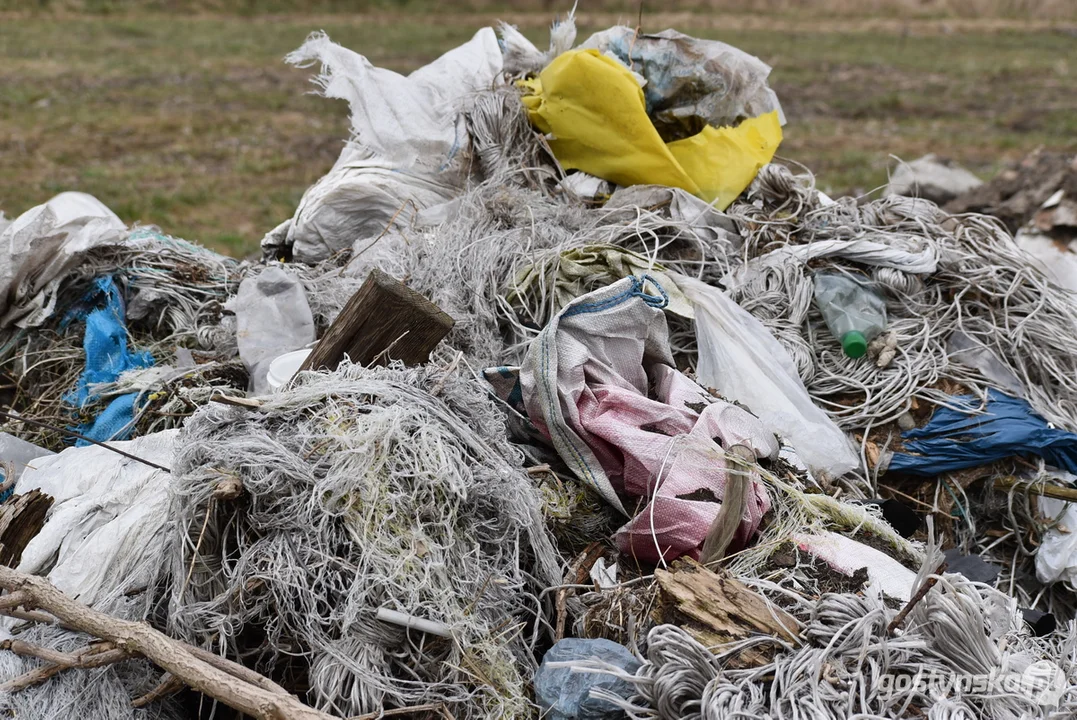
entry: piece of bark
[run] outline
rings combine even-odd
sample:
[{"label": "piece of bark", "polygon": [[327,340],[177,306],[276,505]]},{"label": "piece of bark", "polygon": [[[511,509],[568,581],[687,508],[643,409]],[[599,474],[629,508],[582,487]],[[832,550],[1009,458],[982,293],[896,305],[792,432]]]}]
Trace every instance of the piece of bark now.
[{"label": "piece of bark", "polygon": [[334,720],[332,716],[304,705],[298,698],[261,687],[238,677],[203,659],[191,647],[160,632],[144,623],[118,619],[93,609],[69,597],[43,578],[21,573],[7,567],[0,567],[0,587],[12,593],[24,593],[28,598],[28,603],[55,616],[60,622],[113,644],[117,650],[133,655],[141,655],[188,686],[258,720]]},{"label": "piece of bark", "polygon": [[21,559],[21,555],[27,544],[39,533],[45,522],[47,512],[53,503],[52,497],[35,489],[26,493],[14,496],[0,506],[0,560],[0,564],[11,567],[17,566]]},{"label": "piece of bark", "polygon": [[[693,560],[683,558],[674,562],[669,570],[657,569],[654,574],[662,591],[662,602],[658,610],[661,622],[679,625],[703,645],[709,648],[759,635],[768,635],[785,642],[796,642],[800,625],[794,618],[725,572],[714,573]],[[760,644],[746,649],[730,662],[735,667],[755,666],[768,661],[768,648]]]},{"label": "piece of bark", "polygon": [[319,369],[335,370],[346,355],[356,364],[365,366],[386,364],[391,360],[399,360],[409,367],[427,362],[431,352],[453,327],[454,320],[422,295],[376,268],[356,293],[351,297],[302,366],[300,370]]}]

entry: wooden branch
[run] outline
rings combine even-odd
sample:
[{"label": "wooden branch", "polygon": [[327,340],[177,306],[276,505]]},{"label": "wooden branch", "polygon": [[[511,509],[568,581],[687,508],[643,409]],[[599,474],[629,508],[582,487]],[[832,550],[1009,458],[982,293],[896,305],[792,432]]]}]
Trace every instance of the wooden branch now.
[{"label": "wooden branch", "polygon": [[0,610],[5,610],[15,608],[25,604],[29,599],[29,595],[24,592],[16,592],[0,597]]},{"label": "wooden branch", "polygon": [[42,624],[59,626],[69,630],[76,630],[78,629],[62,622],[55,617],[46,613],[34,610],[21,610],[14,608],[0,610],[0,615],[4,615],[15,619]]},{"label": "wooden branch", "polygon": [[203,658],[198,651],[183,643],[167,636],[144,623],[118,619],[88,607],[64,594],[44,578],[24,574],[6,567],[0,567],[0,587],[10,592],[25,592],[31,604],[52,614],[61,622],[114,644],[117,649],[94,656],[97,661],[112,652],[122,651],[125,655],[140,654],[188,686],[223,703],[240,712],[262,720],[332,720],[333,716],[306,706],[293,696],[270,690],[237,677]]},{"label": "wooden branch", "polygon": [[[583,584],[589,576],[591,570],[597,561],[605,553],[605,548],[601,542],[592,542],[569,566],[569,573],[575,576],[571,579],[578,585]],[[567,600],[572,590],[568,588],[560,588],[556,596],[556,620],[554,641],[557,642],[563,639],[567,616]]]},{"label": "wooden branch", "polygon": [[321,369],[335,370],[346,355],[355,363],[363,366],[385,364],[390,360],[400,360],[406,365],[418,365],[428,361],[430,353],[453,327],[454,320],[422,295],[379,270],[374,269],[356,293],[351,297],[302,366],[300,370]]},{"label": "wooden branch", "polygon": [[130,659],[131,655],[128,651],[117,648],[102,649],[98,646],[89,646],[74,654],[61,653],[14,641],[10,647],[3,648],[21,654],[47,660],[50,664],[38,667],[0,685],[0,692],[17,692],[40,684],[63,671],[71,669],[89,669],[103,666]]},{"label": "wooden branch", "polygon": [[947,569],[947,562],[943,561],[939,566],[933,575],[929,576],[911,597],[906,604],[890,623],[887,628],[887,634],[893,634],[896,630],[903,622],[912,609],[918,604],[937,583],[941,574]]},{"label": "wooden branch", "polygon": [[240,664],[221,656],[212,653],[202,648],[187,645],[187,648],[194,656],[240,680],[253,684],[269,692],[285,695],[291,695],[288,691],[268,678]]},{"label": "wooden branch", "polygon": [[[655,577],[663,592],[664,610],[661,621],[680,625],[704,646],[711,648],[762,634],[772,636],[787,642],[796,642],[800,626],[796,619],[726,573],[712,572],[695,561],[683,558],[673,562],[670,570],[656,569]],[[734,666],[754,666],[765,662],[767,658],[761,648],[747,648],[732,662]]]},{"label": "wooden branch", "polygon": [[180,691],[185,687],[183,683],[170,674],[166,673],[159,684],[149,692],[133,700],[131,705],[135,708],[141,708],[172,695]]},{"label": "wooden branch", "polygon": [[58,665],[73,665],[80,662],[80,656],[90,648],[88,647],[76,653],[65,653],[32,645],[21,640],[9,639],[0,643],[0,650],[7,650],[26,657],[34,657]]},{"label": "wooden branch", "polygon": [[27,544],[39,533],[45,522],[46,515],[53,503],[53,498],[35,489],[20,495],[16,495],[0,506],[0,565],[17,566],[21,559],[21,555]]}]

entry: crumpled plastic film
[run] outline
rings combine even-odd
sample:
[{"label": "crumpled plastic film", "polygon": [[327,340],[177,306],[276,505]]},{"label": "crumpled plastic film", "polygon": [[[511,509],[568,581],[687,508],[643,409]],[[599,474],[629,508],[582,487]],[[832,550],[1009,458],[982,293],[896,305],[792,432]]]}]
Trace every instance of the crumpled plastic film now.
[{"label": "crumpled plastic film", "polygon": [[528,91],[523,100],[533,124],[549,136],[551,150],[565,169],[576,169],[621,185],[657,184],[680,188],[724,209],[751,183],[761,167],[771,160],[783,136],[777,110],[745,120],[733,128],[706,126],[701,133],[666,144],[647,115],[643,89],[628,69],[618,61],[591,49],[565,52],[548,65],[537,77],[520,83]]}]

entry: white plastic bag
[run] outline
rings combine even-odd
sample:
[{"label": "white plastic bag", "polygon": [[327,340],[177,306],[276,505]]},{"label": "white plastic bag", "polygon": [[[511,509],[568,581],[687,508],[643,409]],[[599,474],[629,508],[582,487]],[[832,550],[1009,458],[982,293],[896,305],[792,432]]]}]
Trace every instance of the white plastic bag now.
[{"label": "white plastic bag", "polygon": [[81,262],[82,254],[98,246],[123,243],[127,236],[126,226],[111,210],[91,195],[77,192],[65,192],[54,197],[46,203],[30,209],[17,218],[0,233],[0,328],[15,325],[22,328],[35,327],[44,322],[53,312],[60,283],[67,274]]},{"label": "white plastic bag", "polygon": [[[1042,583],[1049,584],[1063,582],[1077,590],[1077,504],[1046,497],[1037,498],[1039,512],[1048,519],[1057,519],[1056,525],[1045,533],[1037,552],[1035,562],[1037,579]],[[1059,473],[1059,476],[1072,482],[1077,478],[1066,473]]]},{"label": "white plastic bag", "polygon": [[502,54],[494,31],[486,27],[465,43],[407,76],[373,65],[367,58],[336,44],[323,33],[314,34],[286,60],[302,67],[318,62],[323,70],[316,80],[326,97],[347,100],[350,106],[352,138],[345,147],[332,170],[305,193],[290,224],[276,228],[262,242],[264,253],[271,258],[289,245],[297,262],[316,263],[360,241],[378,236],[394,223],[403,225],[418,210],[447,201],[464,189],[470,169],[470,142],[459,104],[466,95],[492,87],[502,72]]},{"label": "white plastic bag", "polygon": [[240,284],[237,296],[226,305],[236,313],[237,327],[237,340],[240,356],[250,373],[250,390],[258,396],[270,392],[267,376],[271,360],[288,352],[303,348],[316,340],[316,331],[312,312],[303,286],[298,279],[278,267],[269,267],[255,277],[247,277]]},{"label": "white plastic bag", "polygon": [[[55,498],[42,529],[24,549],[18,571],[45,576],[61,590],[89,605],[151,582],[164,560],[164,529],[169,519],[169,474],[97,446],[67,449],[60,453],[35,460],[18,479],[15,492],[22,494],[35,488]],[[178,430],[169,430],[124,442],[115,442],[110,445],[160,465],[169,466]]]},{"label": "white plastic bag", "polygon": [[812,471],[826,473],[833,477],[841,476],[859,465],[849,439],[824,412],[813,403],[788,353],[767,329],[753,316],[741,308],[721,290],[693,278],[674,274],[675,281],[694,306],[698,348],[697,376],[700,383],[719,392],[728,399],[743,403],[774,432],[784,437]]}]

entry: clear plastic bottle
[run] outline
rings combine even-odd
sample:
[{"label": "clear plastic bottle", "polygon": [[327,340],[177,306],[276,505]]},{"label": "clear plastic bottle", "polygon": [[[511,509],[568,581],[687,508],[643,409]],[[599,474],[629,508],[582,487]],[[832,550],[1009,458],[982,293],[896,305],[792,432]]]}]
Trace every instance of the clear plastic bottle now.
[{"label": "clear plastic bottle", "polygon": [[814,275],[814,298],[831,333],[840,340],[845,354],[853,359],[865,356],[870,341],[886,329],[885,301],[878,294],[847,275],[835,273],[820,272]]}]

